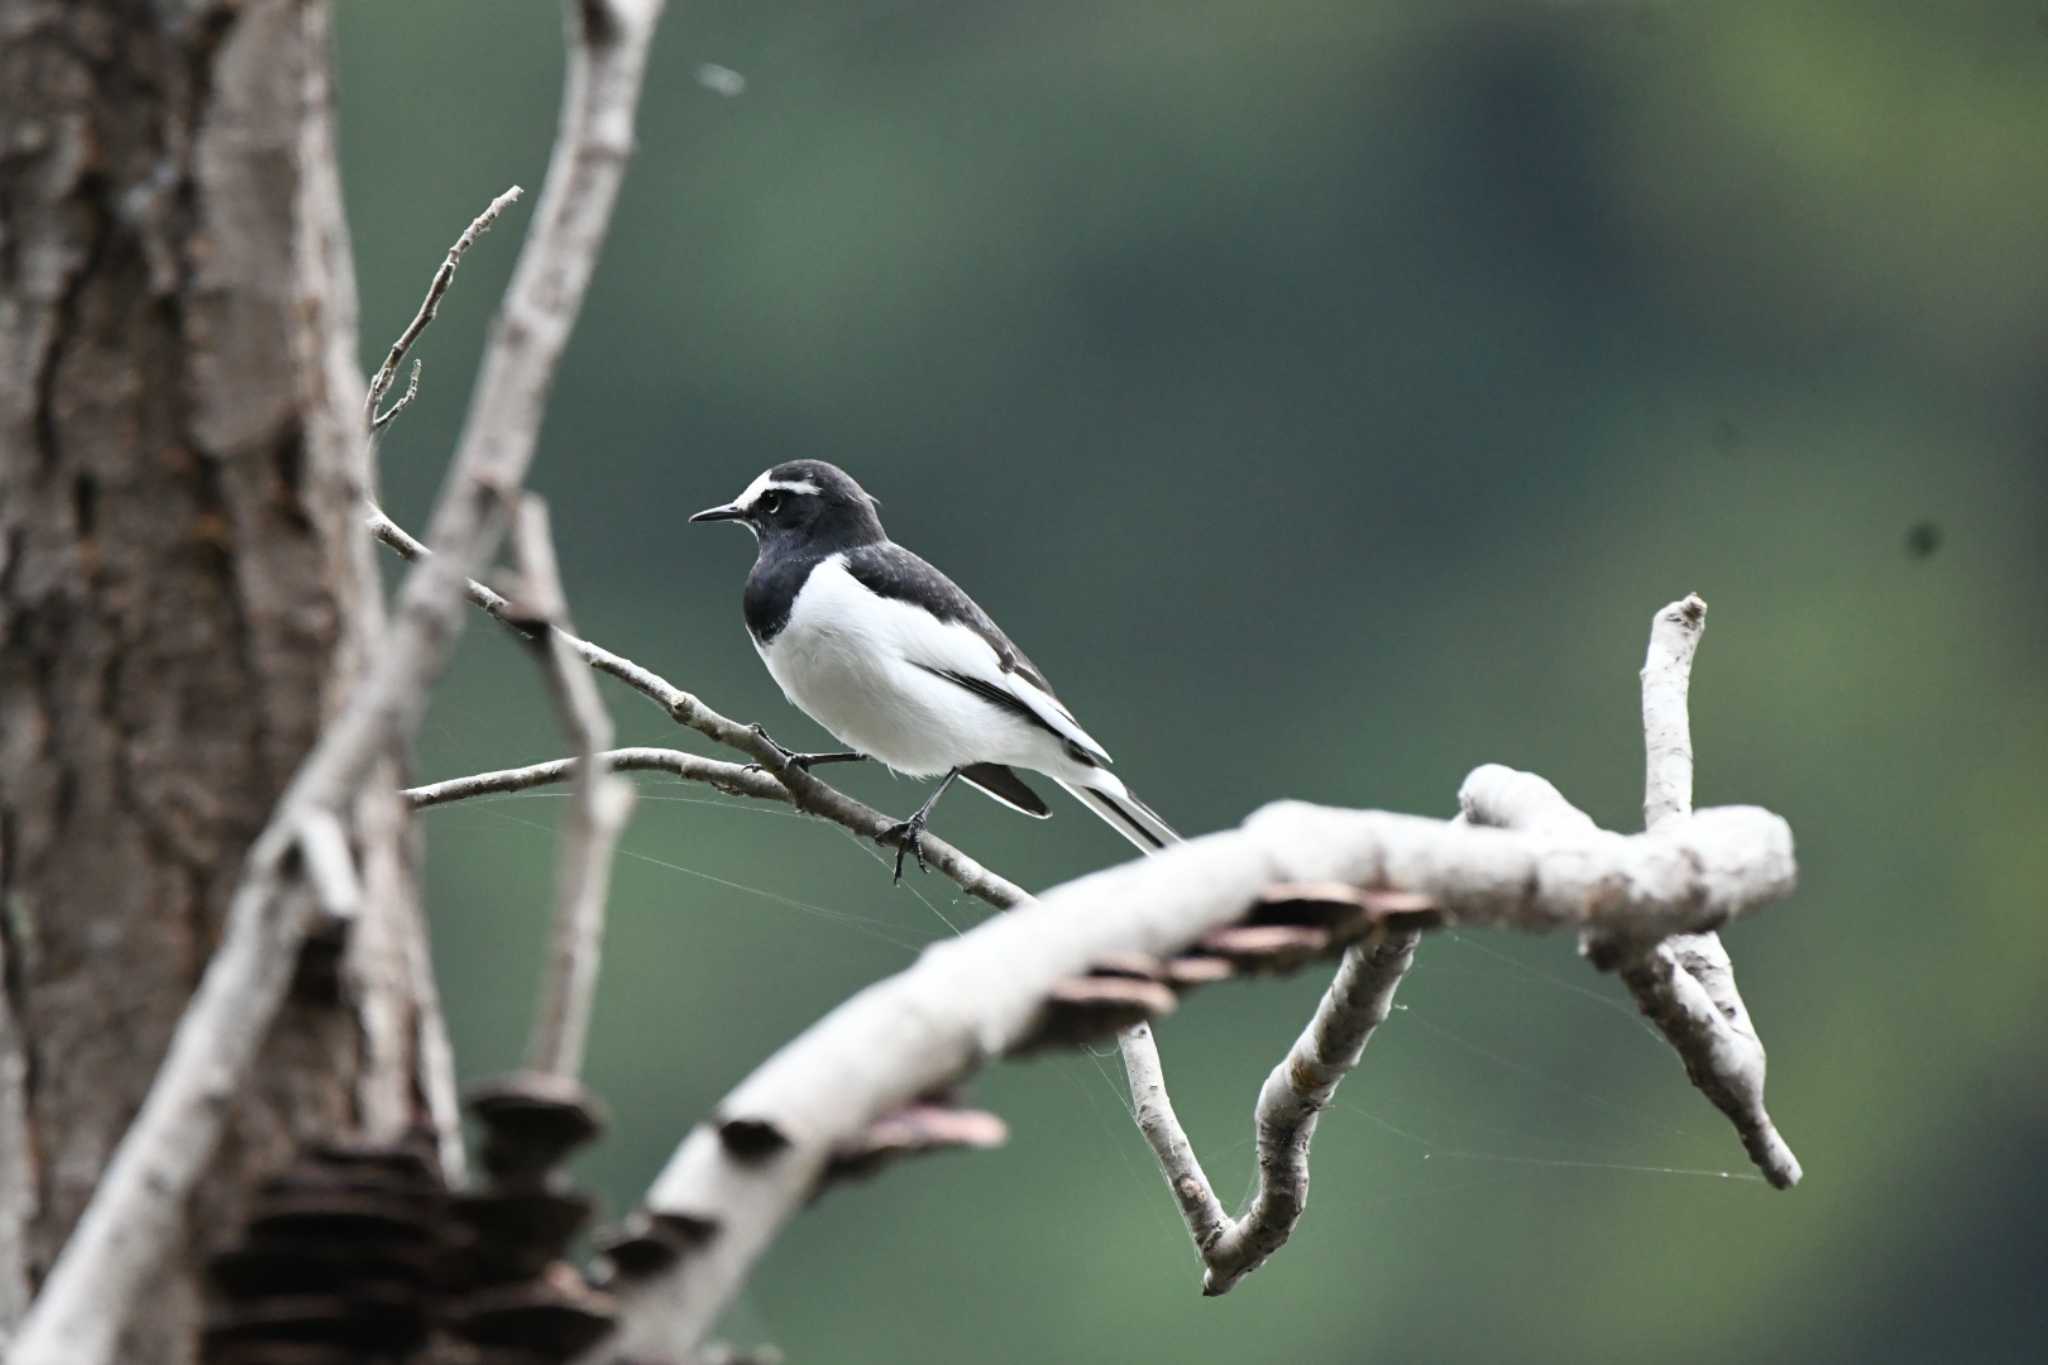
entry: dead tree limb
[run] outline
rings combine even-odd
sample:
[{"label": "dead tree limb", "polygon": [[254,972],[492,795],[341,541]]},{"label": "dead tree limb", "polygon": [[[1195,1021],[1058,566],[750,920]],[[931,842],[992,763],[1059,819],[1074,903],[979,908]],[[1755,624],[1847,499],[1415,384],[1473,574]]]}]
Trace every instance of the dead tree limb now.
[{"label": "dead tree limb", "polygon": [[[1732,962],[1717,932],[1674,935],[1655,945],[1624,944],[1616,969],[1640,1007],[1678,1053],[1693,1084],[1732,1121],[1750,1157],[1774,1187],[1789,1189],[1801,1180],[1802,1166],[1771,1120],[1764,1102],[1766,1053],[1736,984]],[[1688,703],[1691,666],[1705,628],[1707,604],[1694,594],[1657,612],[1642,673],[1642,705],[1646,747],[1645,826],[1654,832],[1692,810],[1694,762]],[[1599,963],[1611,940],[1591,940],[1593,959]]]},{"label": "dead tree limb", "polygon": [[573,799],[563,821],[558,858],[556,907],[541,1003],[534,1023],[528,1064],[536,1070],[562,1079],[579,1076],[594,1006],[613,849],[635,802],[634,787],[597,760],[614,732],[593,679],[562,638],[570,623],[543,502],[529,495],[522,503],[513,536],[520,582],[513,612],[525,624],[562,722],[576,746]]},{"label": "dead tree limb", "polygon": [[1336,975],[1302,1034],[1269,1074],[1255,1103],[1256,1187],[1242,1215],[1226,1214],[1169,1101],[1149,1027],[1141,1024],[1119,1038],[1139,1128],[1152,1149],[1191,1233],[1204,1270],[1203,1294],[1224,1294],[1286,1244],[1307,1206],[1310,1146],[1319,1118],[1344,1078],[1356,1067],[1374,1030],[1388,1018],[1396,989],[1412,962],[1420,929],[1389,929],[1383,924],[1363,941],[1346,948]]},{"label": "dead tree limb", "polygon": [[[1732,1121],[1748,1155],[1773,1187],[1789,1189],[1801,1179],[1801,1165],[1776,1128],[1764,1106],[1765,1051],[1736,986],[1731,959],[1712,928],[1648,938],[1597,932],[1582,937],[1582,951],[1595,965],[1618,973],[1641,1009],[1679,1055],[1693,1084]],[[1689,673],[1705,624],[1707,604],[1695,594],[1663,608],[1655,615],[1641,684],[1646,768],[1644,809],[1652,835],[1686,818],[1691,811],[1694,762],[1688,715]],[[1593,821],[1540,778],[1491,765],[1473,772],[1460,792],[1463,811],[1474,823],[1499,828],[1565,833],[1595,829]]]},{"label": "dead tree limb", "polygon": [[[1786,895],[1795,881],[1790,831],[1777,816],[1751,807],[1702,811],[1646,835],[1537,835],[1389,814],[1281,803],[1264,808],[1241,827],[1068,883],[1039,900],[927,949],[913,967],[858,994],[766,1061],[685,1139],[646,1197],[632,1273],[619,1276],[624,1326],[587,1363],[689,1351],[701,1338],[784,1222],[816,1191],[837,1150],[859,1142],[869,1126],[1010,1052],[1111,1031],[1173,1007],[1172,962],[1215,960],[1233,953],[1271,967],[1301,962],[1364,940],[1379,926],[1407,931],[1427,922],[1531,929],[1596,928],[1646,935],[1709,928]],[[1305,883],[1350,893],[1321,903],[1327,917],[1260,926],[1246,919]],[[1141,992],[1074,992],[1062,983],[1129,971],[1133,958],[1163,964]],[[1293,929],[1294,952],[1253,954],[1242,929]]]},{"label": "dead tree limb", "polygon": [[[1226,1215],[1166,1095],[1158,1052],[1149,1029],[1140,1024],[1119,1038],[1140,1129],[1152,1148],[1204,1265],[1204,1294],[1225,1293],[1287,1241],[1306,1206],[1309,1146],[1317,1116],[1359,1058],[1373,1028],[1384,1021],[1419,935],[1405,930],[1352,946],[1305,1032],[1263,1086],[1255,1110],[1256,1165],[1254,1193],[1241,1216]],[[1745,1146],[1768,1180],[1782,1189],[1797,1181],[1799,1168],[1761,1108],[1762,1051],[1734,986],[1732,970],[1716,933],[1641,936],[1646,930],[1611,930],[1585,939],[1615,958],[1640,1006],[1679,1051],[1695,1084],[1734,1119]],[[1693,759],[1686,710],[1689,669],[1704,622],[1705,602],[1691,596],[1662,610],[1655,619],[1642,680],[1646,761],[1645,809],[1651,831],[1690,813]],[[1460,791],[1461,822],[1573,839],[1600,837],[1596,824],[1541,777],[1489,764],[1470,775]]]}]

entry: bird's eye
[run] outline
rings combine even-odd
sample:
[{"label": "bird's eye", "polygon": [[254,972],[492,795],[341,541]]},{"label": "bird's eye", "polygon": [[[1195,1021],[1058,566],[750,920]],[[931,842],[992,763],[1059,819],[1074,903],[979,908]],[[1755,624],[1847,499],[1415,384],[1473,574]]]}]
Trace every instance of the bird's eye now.
[{"label": "bird's eye", "polygon": [[756,507],[761,514],[772,515],[779,510],[782,500],[779,492],[770,491],[765,493],[757,500]]}]

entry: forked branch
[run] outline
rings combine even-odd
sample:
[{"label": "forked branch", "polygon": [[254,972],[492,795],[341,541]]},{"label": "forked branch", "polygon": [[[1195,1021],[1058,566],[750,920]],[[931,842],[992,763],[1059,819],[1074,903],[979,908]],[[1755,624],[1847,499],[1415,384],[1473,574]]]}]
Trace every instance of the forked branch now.
[{"label": "forked branch", "polygon": [[[1212,1296],[1226,1293],[1284,1245],[1307,1207],[1310,1145],[1320,1117],[1342,1081],[1358,1064],[1372,1033],[1388,1017],[1396,989],[1411,964],[1421,930],[1391,928],[1382,922],[1365,940],[1346,948],[1337,973],[1304,1031],[1266,1079],[1255,1104],[1255,1188],[1244,1213],[1235,1217],[1226,1214],[1168,1099],[1157,1049],[1147,1025],[1136,1026],[1119,1040],[1140,1131],[1152,1149],[1191,1233],[1204,1269],[1203,1294]],[[1316,893],[1328,897],[1352,894],[1348,888],[1328,887]],[[1282,887],[1280,895],[1302,894]]]},{"label": "forked branch", "polygon": [[[1732,962],[1717,932],[1675,935],[1655,945],[1625,945],[1614,966],[1642,1010],[1677,1051],[1691,1080],[1734,1124],[1748,1154],[1772,1185],[1783,1190],[1798,1184],[1803,1172],[1799,1161],[1776,1128],[1764,1104],[1766,1053],[1736,984]],[[1642,706],[1646,745],[1645,824],[1654,833],[1692,811],[1694,765],[1688,703],[1691,666],[1705,627],[1707,605],[1697,595],[1664,607],[1655,617],[1642,676]],[[1600,962],[1609,943],[1591,940],[1594,961]]]},{"label": "forked branch", "polygon": [[[622,1330],[584,1361],[617,1361],[692,1350],[784,1222],[819,1188],[835,1155],[892,1112],[960,1081],[995,1056],[1096,1036],[1172,1009],[1185,969],[1234,957],[1275,970],[1431,924],[1600,929],[1646,935],[1718,925],[1790,892],[1793,881],[1790,832],[1776,816],[1750,807],[1699,812],[1654,835],[1536,835],[1412,817],[1281,803],[1263,809],[1241,827],[1083,878],[927,950],[913,967],[858,994],[769,1059],[686,1138],[648,1195],[630,1254],[617,1259]],[[1350,1040],[1333,1038],[1311,1045],[1339,1064],[1351,1053]],[[1379,991],[1365,971],[1352,995],[1369,1002]],[[1108,989],[1074,991],[1076,980]]]},{"label": "forked branch", "polygon": [[388,411],[378,411],[395,382],[400,365],[427,326],[431,324],[464,256],[482,234],[488,231],[524,191],[516,184],[491,201],[455,241],[434,276],[414,317],[395,340],[368,385],[363,414],[366,428],[373,433],[380,431],[416,398],[420,376],[420,364],[416,358],[406,391]]},{"label": "forked branch", "polygon": [[[1732,1121],[1748,1155],[1774,1188],[1796,1186],[1803,1170],[1764,1107],[1765,1051],[1735,983],[1732,963],[1717,933],[1707,930],[1651,938],[1594,932],[1582,937],[1582,950],[1596,966],[1617,972],[1643,1012],[1677,1052],[1693,1084]],[[1704,630],[1707,604],[1695,594],[1657,612],[1641,677],[1645,759],[1645,820],[1652,835],[1674,828],[1691,813],[1694,763],[1688,703],[1691,666]],[[1542,779],[1491,766],[1474,772],[1461,792],[1463,810],[1475,823],[1502,828],[1547,832],[1593,829],[1593,822]]]}]

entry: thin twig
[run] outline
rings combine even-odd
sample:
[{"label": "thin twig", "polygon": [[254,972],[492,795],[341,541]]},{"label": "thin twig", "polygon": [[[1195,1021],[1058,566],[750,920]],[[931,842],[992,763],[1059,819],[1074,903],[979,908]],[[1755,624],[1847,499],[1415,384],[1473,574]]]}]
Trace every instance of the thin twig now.
[{"label": "thin twig", "polygon": [[363,420],[371,433],[379,432],[416,397],[420,371],[417,359],[407,391],[391,409],[381,414],[377,411],[395,381],[399,365],[427,327],[434,320],[464,256],[473,245],[524,192],[515,184],[492,200],[455,241],[433,278],[416,314],[394,342],[370,382],[365,398]]},{"label": "thin twig", "polygon": [[415,356],[406,388],[400,397],[389,409],[371,418],[371,429],[373,433],[381,433],[398,415],[415,401],[419,391],[424,360]]},{"label": "thin twig", "polygon": [[[687,779],[705,781],[739,795],[787,801],[799,810],[873,839],[900,823],[806,771],[785,762],[783,755],[754,727],[730,719],[650,669],[570,632],[558,632],[561,641],[589,666],[620,681],[659,707],[670,719],[748,757],[754,766],[743,780],[727,780],[736,769],[687,754],[628,766],[663,768]],[[948,842],[928,832],[921,838],[926,861],[967,893],[1001,909],[1029,900],[1027,893]],[[411,790],[407,795],[421,806],[563,780],[570,769],[542,764],[505,773],[486,773]],[[411,562],[427,558],[427,547],[374,507],[367,518],[371,534]],[[464,586],[468,600],[518,634],[529,634],[502,594],[473,579]]]},{"label": "thin twig", "polygon": [[[1363,942],[1350,945],[1308,1025],[1263,1084],[1254,1108],[1254,1191],[1241,1216],[1226,1214],[1177,1117],[1165,1087],[1161,1061],[1148,1025],[1141,1024],[1120,1034],[1120,1050],[1140,1132],[1150,1146],[1180,1210],[1204,1269],[1203,1294],[1224,1295],[1285,1245],[1306,1209],[1311,1144],[1322,1111],[1333,1101],[1338,1086],[1359,1061],[1372,1034],[1389,1015],[1396,990],[1412,964],[1420,931],[1388,928],[1383,923]],[[1463,828],[1472,823],[1462,810],[1448,825]],[[1321,887],[1316,894],[1343,896],[1342,888]]]},{"label": "thin twig", "polygon": [[431,523],[436,554],[407,578],[386,638],[357,694],[304,761],[248,855],[228,912],[226,932],[174,1034],[165,1062],[22,1326],[8,1365],[105,1365],[148,1279],[181,1229],[186,1199],[209,1162],[287,988],[307,926],[311,898],[291,856],[307,809],[341,810],[372,765],[411,736],[462,623],[463,584],[493,553],[504,529],[495,509],[519,486],[536,443],[547,391],[590,278],[630,148],[634,108],[661,0],[569,0],[565,7],[572,43],[561,124],[536,218],[494,326],[458,448]]},{"label": "thin twig", "polygon": [[564,816],[558,856],[556,909],[541,1006],[534,1022],[528,1061],[535,1070],[567,1079],[579,1076],[594,1007],[613,850],[635,801],[634,787],[599,763],[596,756],[608,747],[614,730],[593,678],[561,637],[570,622],[543,501],[531,495],[522,500],[514,528],[514,552],[520,578],[520,612],[532,625],[531,647],[540,662],[564,728],[576,746],[574,798]]},{"label": "thin twig", "polygon": [[1165,1082],[1160,1054],[1149,1024],[1139,1023],[1117,1035],[1136,1127],[1153,1152],[1198,1252],[1206,1264],[1209,1249],[1222,1237],[1232,1222],[1217,1196],[1178,1117]]},{"label": "thin twig", "polygon": [[[1451,922],[1554,928],[1588,922],[1683,925],[1747,912],[1790,886],[1790,833],[1776,816],[1752,808],[1700,812],[1655,835],[1533,835],[1404,816],[1278,803],[1239,827],[1082,878],[926,950],[913,967],[854,996],[763,1064],[684,1140],[646,1198],[647,1223],[685,1230],[661,1265],[620,1281],[621,1331],[581,1358],[584,1363],[689,1354],[786,1221],[815,1191],[835,1151],[908,1102],[952,1084],[1031,1037],[1054,986],[1107,959],[1168,958],[1242,918],[1275,882],[1341,884],[1365,898],[1391,888],[1425,897]],[[1310,1045],[1333,1063],[1352,1057],[1352,1039],[1330,1038]],[[1383,998],[1372,967],[1361,966],[1351,982],[1362,999]]]},{"label": "thin twig", "polygon": [[[701,782],[727,794],[789,804],[790,791],[764,769],[711,759],[679,750],[649,747],[630,747],[603,751],[594,756],[601,766],[612,772],[665,772],[684,779]],[[579,758],[562,758],[518,768],[481,773],[406,789],[403,795],[414,809],[423,809],[480,797],[513,793],[572,780],[579,770]]]}]

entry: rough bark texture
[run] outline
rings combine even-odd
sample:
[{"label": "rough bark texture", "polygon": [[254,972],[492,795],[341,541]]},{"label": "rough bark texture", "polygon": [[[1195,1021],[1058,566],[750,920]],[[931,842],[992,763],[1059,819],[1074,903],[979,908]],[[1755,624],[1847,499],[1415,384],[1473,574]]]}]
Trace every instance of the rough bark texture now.
[{"label": "rough bark texture", "polygon": [[[0,1338],[55,1255],[140,1099],[216,939],[242,854],[355,671],[380,610],[355,511],[364,480],[351,270],[332,159],[325,4],[311,0],[168,4],[136,0],[0,0],[0,970]],[[232,1231],[246,1184],[284,1161],[297,1137],[416,1117],[415,913],[402,813],[377,799],[358,809],[354,839],[377,912],[336,992],[302,988],[274,1031],[259,1079],[191,1213],[195,1249]],[[197,1307],[196,1253],[171,1266],[122,1357],[141,1365],[191,1359]]]}]

